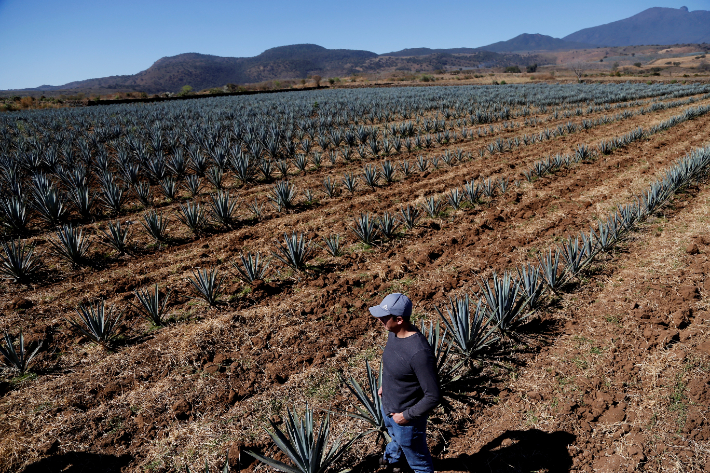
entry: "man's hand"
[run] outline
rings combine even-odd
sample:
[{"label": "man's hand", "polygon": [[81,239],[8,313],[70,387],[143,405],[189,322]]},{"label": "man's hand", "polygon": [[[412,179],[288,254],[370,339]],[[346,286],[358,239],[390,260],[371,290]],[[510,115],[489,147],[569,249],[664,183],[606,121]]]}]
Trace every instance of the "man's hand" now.
[{"label": "man's hand", "polygon": [[379,387],[378,392],[378,394],[381,398],[382,394],[382,387]]},{"label": "man's hand", "polygon": [[392,419],[399,425],[404,425],[408,424],[408,420],[404,419],[403,413],[395,413],[393,414],[392,415]]}]

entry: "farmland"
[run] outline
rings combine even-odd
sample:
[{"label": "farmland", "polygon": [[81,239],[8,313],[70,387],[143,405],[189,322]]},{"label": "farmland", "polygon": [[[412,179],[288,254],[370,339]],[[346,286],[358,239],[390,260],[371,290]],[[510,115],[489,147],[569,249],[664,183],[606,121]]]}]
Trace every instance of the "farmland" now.
[{"label": "farmland", "polygon": [[[0,470],[29,472],[72,465],[107,471],[195,471],[207,461],[215,471],[229,452],[232,468],[264,469],[243,452],[246,448],[279,457],[263,429],[282,424],[289,408],[301,412],[308,404],[320,416],[330,410],[333,432],[350,438],[369,427],[341,413],[355,410],[356,400],[338,375],[366,384],[366,361],[376,367],[385,335],[366,310],[390,292],[404,292],[414,300],[414,319],[427,326],[479,315],[482,328],[466,341],[441,328],[449,406],[433,414],[430,440],[438,471],[473,471],[483,463],[495,471],[625,470],[688,471],[708,468],[710,373],[707,306],[710,197],[705,178],[710,158],[710,86],[694,84],[529,85],[332,90],[163,103],[0,114],[1,213],[3,273],[0,328],[17,347],[20,330],[30,353],[42,344],[26,373],[7,370],[0,385]],[[337,465],[373,471],[379,450],[374,433],[358,441]],[[116,329],[97,333],[79,319],[103,309]]]}]

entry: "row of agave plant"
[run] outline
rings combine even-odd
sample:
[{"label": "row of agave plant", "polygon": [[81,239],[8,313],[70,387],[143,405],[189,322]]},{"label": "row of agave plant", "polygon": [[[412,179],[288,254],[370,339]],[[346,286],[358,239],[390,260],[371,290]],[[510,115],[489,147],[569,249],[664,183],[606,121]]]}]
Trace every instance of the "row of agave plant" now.
[{"label": "row of agave plant", "polygon": [[[68,216],[68,207],[64,205],[62,194],[45,174],[35,174],[33,178],[33,201],[30,207],[47,223],[54,226],[61,224]],[[166,199],[176,199],[181,181],[193,197],[200,193],[201,174],[205,175],[219,193],[224,190],[225,170],[217,166],[192,175],[185,174],[186,165],[173,163],[175,177],[154,175]],[[487,149],[491,154],[508,150],[514,147],[548,139],[608,122],[617,118],[604,117],[587,123],[560,125],[555,131],[547,129],[539,134],[504,140],[500,138],[488,144]],[[26,231],[30,220],[30,214],[17,181],[13,181],[9,187],[19,189],[12,196],[4,200],[0,207],[3,225],[12,232],[21,234]],[[82,218],[90,218],[92,211],[92,206],[97,196],[89,191],[86,174],[82,171],[59,175],[69,190],[68,196]],[[106,171],[108,164],[102,166],[105,172],[101,180],[101,189],[98,198],[110,213],[116,215],[122,211],[127,199],[126,188],[116,184],[111,174]],[[374,172],[372,166],[366,166],[362,177],[367,186],[374,187],[379,176],[389,183],[393,180],[394,169],[389,161],[384,161],[381,172]],[[249,162],[248,157],[243,156],[239,159],[231,156],[236,176],[243,182],[253,182],[256,170]],[[138,173],[134,172],[129,181],[142,206],[152,205],[153,198],[150,187],[146,182],[137,180]],[[643,135],[639,129],[628,136],[603,142],[599,146],[601,154],[608,154],[613,148],[625,145]],[[700,114],[702,110],[691,109],[682,116],[675,117],[658,127],[664,128]],[[273,179],[274,167],[270,160],[262,160],[260,168],[265,180]],[[306,173],[308,162],[302,153],[292,160],[297,169]],[[351,193],[355,191],[357,181],[350,172],[343,179],[343,184]],[[334,183],[327,177],[322,185],[328,197],[334,197],[336,190]],[[429,161],[419,156],[416,162],[418,170],[424,172],[428,167]],[[288,163],[281,161],[275,164],[283,177],[288,176]],[[405,161],[400,168],[405,177],[415,169]],[[441,160],[450,166],[453,156],[447,151]],[[261,208],[258,204],[249,207],[258,219]],[[317,152],[313,157],[313,166],[320,167],[320,156]],[[430,161],[433,167],[438,168],[440,159],[435,157]],[[345,160],[349,160],[349,148],[345,148],[342,153]],[[12,168],[5,168],[5,175],[13,175]],[[338,156],[331,151],[330,158],[334,163]],[[307,201],[312,200],[312,194],[306,193]],[[461,160],[461,150],[454,156]],[[199,226],[203,219],[198,219],[195,223]],[[216,198],[221,201],[225,198],[221,195]],[[182,211],[186,218],[188,212]],[[659,130],[650,130],[651,134]]]},{"label": "row of agave plant", "polygon": [[[606,220],[575,237],[570,237],[559,246],[539,255],[537,264],[519,266],[517,273],[505,271],[501,277],[494,272],[492,280],[480,280],[481,298],[474,304],[467,295],[449,300],[444,312],[435,306],[438,318],[443,325],[422,322],[421,330],[427,337],[435,353],[438,373],[444,396],[443,409],[453,409],[452,400],[466,400],[466,378],[475,360],[484,361],[492,346],[504,338],[517,339],[516,330],[544,304],[545,295],[559,292],[567,282],[578,276],[600,253],[609,251],[633,229],[656,211],[680,189],[705,176],[710,165],[710,146],[693,151],[679,161],[632,203],[617,208]],[[330,442],[330,418],[327,414],[318,427],[315,423],[313,410],[307,405],[302,418],[288,408],[284,428],[273,422],[268,433],[276,446],[293,464],[286,464],[259,452],[247,451],[251,456],[281,471],[292,473],[322,473],[334,465],[357,440],[373,432],[385,441],[389,440],[378,391],[382,381],[382,371],[375,372],[366,360],[366,380],[362,384],[354,377],[341,377],[342,384],[355,398],[355,412],[345,412],[348,416],[363,421],[368,427],[345,443],[340,439]]]},{"label": "row of agave plant", "polygon": [[[141,132],[109,126],[94,128],[95,132],[80,139],[65,130],[53,135],[57,142],[47,142],[47,132],[25,139],[21,134],[13,140],[10,132],[4,131],[2,143],[6,151],[0,160],[1,173],[7,187],[0,200],[0,218],[6,230],[17,234],[25,231],[32,212],[52,227],[68,218],[68,201],[83,219],[88,219],[97,200],[109,214],[116,215],[124,209],[131,190],[145,207],[153,202],[149,184],[158,185],[166,198],[173,200],[183,185],[193,196],[200,190],[200,182],[204,177],[218,190],[222,191],[227,173],[231,172],[243,183],[253,182],[259,173],[268,181],[277,169],[286,178],[291,164],[298,170],[305,172],[309,164],[310,139],[302,138],[294,142],[294,131],[281,132],[278,127],[258,130],[252,125],[227,127],[218,125],[213,129],[185,128],[183,135],[164,131],[161,124],[156,123],[151,127],[145,127],[147,145],[134,134]],[[433,140],[431,136],[400,140],[398,135],[410,135],[415,131],[411,122],[391,126],[394,138],[377,139],[378,130],[371,127],[349,128],[342,132],[335,129],[314,135],[316,127],[294,120],[299,126],[295,138],[309,133],[333,163],[339,157],[334,150],[345,144],[340,154],[345,162],[350,160],[356,143],[359,157],[376,156],[399,150],[402,145],[409,149],[430,147]],[[435,141],[445,143],[459,138],[447,131],[437,133]],[[425,130],[441,130],[446,127],[434,119],[435,127],[425,118],[422,125]],[[311,159],[315,167],[319,167],[322,157],[321,152],[315,151]],[[94,191],[90,171],[96,176],[99,191]],[[31,190],[29,196],[23,187],[23,175]],[[294,155],[297,141],[305,153]],[[277,159],[283,152],[294,157],[289,159]],[[462,137],[475,136],[463,128]],[[499,152],[504,147],[497,141],[494,145]],[[63,188],[63,192],[55,182],[58,178]],[[50,129],[53,133],[57,128],[53,124]],[[173,154],[169,161],[165,153]],[[55,175],[54,181],[47,175]]]},{"label": "row of agave plant", "polygon": [[[524,264],[512,272],[506,271],[500,276],[494,272],[490,281],[482,279],[479,284],[482,297],[473,303],[468,295],[449,300],[444,311],[434,307],[443,326],[422,323],[421,329],[433,347],[445,401],[444,408],[452,408],[451,400],[466,400],[462,387],[475,360],[484,361],[492,346],[504,338],[517,339],[516,331],[544,304],[546,294],[558,293],[567,283],[576,277],[602,253],[610,251],[632,230],[655,212],[679,190],[706,176],[710,160],[710,147],[693,150],[681,159],[632,203],[618,207],[606,220],[538,256],[536,264]],[[253,451],[246,452],[278,470],[296,473],[321,473],[333,466],[358,438],[376,432],[382,439],[387,439],[380,397],[377,393],[381,382],[381,367],[378,375],[366,361],[366,384],[361,384],[357,379],[341,377],[342,383],[354,395],[356,412],[345,412],[350,416],[365,422],[370,427],[345,443],[330,440],[330,419],[327,415],[317,427],[312,410],[307,405],[303,417],[288,409],[284,430],[273,421],[268,432],[275,444],[291,461],[290,465]],[[70,320],[70,324],[98,343],[108,343],[120,316],[112,316],[112,310],[107,311],[102,303],[78,307],[79,320]],[[9,334],[5,333],[5,341],[0,347],[3,364],[8,368],[23,373],[27,368],[40,347],[30,353],[25,348],[22,334],[16,349]],[[160,321],[167,297],[162,300],[156,284],[155,291],[136,291],[141,312]],[[245,278],[250,276],[240,271]]]},{"label": "row of agave plant", "polygon": [[[401,220],[387,212],[377,220],[371,218],[369,214],[363,214],[357,220],[353,232],[358,239],[368,245],[372,245],[378,237],[392,238],[401,223],[409,229],[414,228],[422,210],[433,219],[442,213],[447,202],[456,211],[467,201],[470,205],[478,204],[483,196],[493,198],[498,189],[503,195],[508,187],[508,180],[502,178],[496,181],[488,179],[479,184],[472,181],[466,184],[461,192],[457,187],[444,194],[445,200],[433,196],[426,198],[423,207],[409,206],[400,209]],[[28,282],[37,271],[39,265],[31,249],[19,241],[2,242],[0,271],[7,278],[20,282]],[[627,146],[631,143],[700,116],[710,111],[710,105],[691,108],[652,127],[648,131],[638,128],[624,135],[600,142],[597,148],[599,154],[609,154],[615,149]],[[85,265],[89,244],[81,229],[65,225],[57,229],[57,238],[49,240],[57,255],[66,260],[74,267]],[[578,145],[573,157],[557,156],[536,162],[529,170],[522,172],[525,179],[530,181],[561,168],[593,157],[595,153],[584,145]],[[211,221],[228,230],[236,224],[235,212],[238,202],[225,191],[211,197],[210,211]],[[388,183],[393,182],[397,169],[406,177],[414,170],[406,160],[397,167],[385,159],[380,170],[368,164],[360,177],[365,184],[374,189],[381,177]],[[196,237],[206,230],[208,219],[206,212],[200,205],[189,202],[178,207],[177,217]],[[103,230],[102,243],[123,255],[130,248],[129,237],[131,227],[116,221],[107,223],[108,230]],[[168,242],[167,227],[169,219],[153,210],[143,215],[141,224],[157,244]],[[275,185],[269,196],[272,206],[278,211],[294,208],[296,196],[295,188],[285,180]],[[326,248],[332,256],[340,255],[340,236],[334,235],[324,239]],[[446,152],[441,161],[452,167],[456,160],[463,161],[465,157],[461,149],[454,153]],[[354,194],[359,179],[351,173],[343,177],[343,186]],[[324,194],[333,198],[338,192],[337,184],[326,177],[323,183]],[[256,200],[247,206],[255,218],[261,218],[264,206]],[[428,170],[429,160],[419,155],[415,166],[421,173]],[[292,262],[285,263],[298,271],[305,265],[305,255]],[[306,191],[306,202],[312,202],[314,198],[311,192]],[[431,160],[434,168],[440,167],[436,157]]]}]

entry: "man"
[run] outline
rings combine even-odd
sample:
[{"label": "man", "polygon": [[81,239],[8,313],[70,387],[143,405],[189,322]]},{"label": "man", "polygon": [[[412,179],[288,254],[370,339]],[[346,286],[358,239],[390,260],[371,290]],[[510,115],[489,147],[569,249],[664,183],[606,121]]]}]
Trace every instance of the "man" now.
[{"label": "man", "polygon": [[384,456],[380,463],[390,465],[398,463],[404,456],[411,469],[418,473],[433,473],[433,462],[426,441],[426,427],[428,415],[440,402],[440,390],[433,351],[426,338],[410,321],[412,310],[412,303],[408,297],[399,293],[394,293],[385,297],[381,304],[370,308],[370,313],[381,321],[389,333],[382,359],[383,367],[382,385],[379,391],[381,397],[386,426],[392,440],[386,447]]}]

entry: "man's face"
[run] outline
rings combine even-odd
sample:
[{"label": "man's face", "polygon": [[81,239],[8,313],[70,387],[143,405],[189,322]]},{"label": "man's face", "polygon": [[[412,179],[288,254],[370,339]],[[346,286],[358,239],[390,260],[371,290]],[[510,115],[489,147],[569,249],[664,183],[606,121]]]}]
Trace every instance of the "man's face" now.
[{"label": "man's face", "polygon": [[394,316],[390,315],[391,316],[380,317],[379,319],[388,331],[396,331],[398,327],[402,324],[403,318],[398,316]]}]

